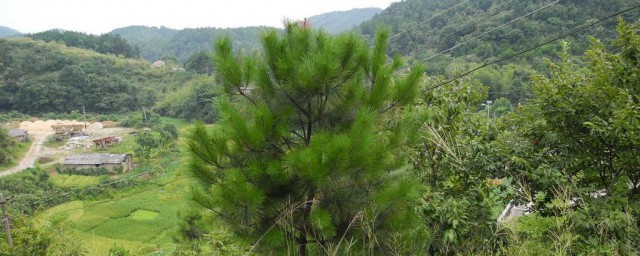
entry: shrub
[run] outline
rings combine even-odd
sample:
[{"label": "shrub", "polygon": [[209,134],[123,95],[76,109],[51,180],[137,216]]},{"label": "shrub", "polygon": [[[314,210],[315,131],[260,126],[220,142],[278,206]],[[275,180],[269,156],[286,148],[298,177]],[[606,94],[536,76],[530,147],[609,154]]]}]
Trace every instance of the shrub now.
[{"label": "shrub", "polygon": [[109,175],[113,173],[107,169],[106,167],[89,168],[84,168],[66,167],[56,166],[56,171],[60,174],[80,175],[89,176],[96,176]]}]

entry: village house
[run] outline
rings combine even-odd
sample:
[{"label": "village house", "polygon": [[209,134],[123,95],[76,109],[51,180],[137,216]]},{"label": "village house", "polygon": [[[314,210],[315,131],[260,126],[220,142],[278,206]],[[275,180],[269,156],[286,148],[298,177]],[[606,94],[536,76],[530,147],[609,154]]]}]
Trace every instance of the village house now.
[{"label": "village house", "polygon": [[64,163],[63,163],[65,167],[70,167],[79,169],[86,168],[100,168],[102,167],[107,169],[111,172],[116,173],[121,170],[123,173],[129,170],[133,167],[132,154],[122,154],[100,153],[94,153],[92,154],[72,155],[65,158]]},{"label": "village house", "polygon": [[29,140],[29,136],[28,131],[21,129],[12,129],[8,131],[9,136],[15,139],[20,142],[27,141]]}]

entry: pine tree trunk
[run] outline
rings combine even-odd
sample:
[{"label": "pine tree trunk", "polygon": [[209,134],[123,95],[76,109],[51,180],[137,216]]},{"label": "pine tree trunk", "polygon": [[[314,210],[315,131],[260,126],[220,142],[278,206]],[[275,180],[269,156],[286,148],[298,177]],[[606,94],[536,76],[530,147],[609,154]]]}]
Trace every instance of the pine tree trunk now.
[{"label": "pine tree trunk", "polygon": [[300,238],[298,242],[298,248],[299,256],[306,256],[306,245],[307,241],[306,237],[306,233],[303,233],[300,237]]},{"label": "pine tree trunk", "polygon": [[302,233],[299,239],[298,244],[298,251],[300,256],[306,256],[306,245],[308,242],[308,235],[311,231],[310,218],[310,214],[314,199],[315,199],[315,188],[312,188],[312,193],[307,196],[306,202],[304,202],[305,206],[303,210],[303,214]]}]

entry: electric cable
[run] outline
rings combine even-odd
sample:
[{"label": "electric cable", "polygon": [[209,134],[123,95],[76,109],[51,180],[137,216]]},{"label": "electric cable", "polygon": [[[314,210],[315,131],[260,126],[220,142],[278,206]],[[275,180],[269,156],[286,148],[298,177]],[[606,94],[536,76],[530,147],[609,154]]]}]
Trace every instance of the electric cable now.
[{"label": "electric cable", "polygon": [[425,89],[425,93],[427,91],[433,90],[462,78],[478,70],[490,65],[504,61],[529,52],[546,45],[569,36],[573,35],[586,29],[594,26],[607,20],[611,18],[639,8],[640,8],[640,4],[635,6],[634,6],[612,14],[598,20],[594,22],[581,26],[575,29],[568,33],[561,35],[537,45],[508,56],[503,58],[486,63],[478,67],[472,69],[464,73],[446,81]]},{"label": "electric cable", "polygon": [[561,0],[557,0],[555,1],[535,10],[512,20],[499,26],[489,30],[479,35],[473,37],[460,43],[453,46],[445,50],[439,52],[425,59],[424,61],[427,61],[442,54],[453,50],[470,42],[504,27],[512,24],[522,19],[532,15],[558,3]]}]

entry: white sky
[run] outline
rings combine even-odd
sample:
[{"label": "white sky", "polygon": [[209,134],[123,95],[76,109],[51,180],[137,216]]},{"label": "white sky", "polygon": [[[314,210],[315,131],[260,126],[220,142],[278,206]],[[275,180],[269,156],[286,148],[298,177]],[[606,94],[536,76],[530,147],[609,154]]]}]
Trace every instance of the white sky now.
[{"label": "white sky", "polygon": [[180,1],[162,0],[0,0],[0,26],[6,26],[24,33],[32,33],[57,28],[68,30],[97,34],[105,33],[117,28],[133,25],[164,26],[177,29],[203,27],[235,27],[263,25],[281,27],[284,18],[298,20],[315,15],[333,11],[341,11],[356,8],[373,7],[386,8],[392,3],[400,0],[223,0],[184,0]]}]

